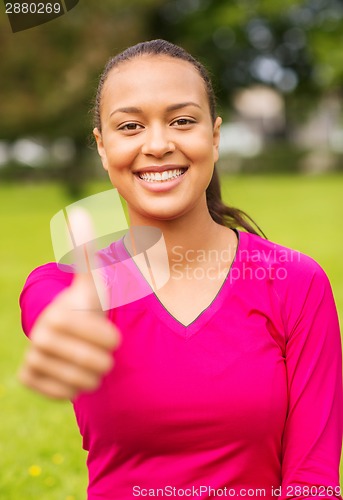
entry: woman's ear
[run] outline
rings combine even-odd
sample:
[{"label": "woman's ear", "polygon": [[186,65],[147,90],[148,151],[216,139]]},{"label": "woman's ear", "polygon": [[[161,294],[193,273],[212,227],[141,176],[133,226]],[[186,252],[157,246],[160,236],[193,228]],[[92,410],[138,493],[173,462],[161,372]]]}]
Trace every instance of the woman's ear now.
[{"label": "woman's ear", "polygon": [[217,161],[219,157],[219,153],[220,133],[220,127],[222,123],[222,119],[221,117],[217,117],[214,124],[213,129],[213,146],[214,162],[218,162]]},{"label": "woman's ear", "polygon": [[94,136],[96,140],[98,153],[101,159],[103,167],[107,172],[108,170],[108,165],[107,158],[103,142],[101,133],[98,128],[94,128],[93,131]]}]

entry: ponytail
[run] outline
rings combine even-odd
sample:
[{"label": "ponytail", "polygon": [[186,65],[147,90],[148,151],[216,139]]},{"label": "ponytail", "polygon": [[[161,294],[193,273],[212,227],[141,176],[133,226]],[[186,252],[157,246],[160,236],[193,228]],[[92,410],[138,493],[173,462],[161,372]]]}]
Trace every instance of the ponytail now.
[{"label": "ponytail", "polygon": [[243,211],[239,209],[225,205],[222,199],[219,177],[215,166],[212,178],[206,192],[207,205],[212,219],[219,224],[231,228],[242,228],[248,232],[253,234],[262,236],[266,238],[266,236],[259,226],[255,223],[251,217]]}]

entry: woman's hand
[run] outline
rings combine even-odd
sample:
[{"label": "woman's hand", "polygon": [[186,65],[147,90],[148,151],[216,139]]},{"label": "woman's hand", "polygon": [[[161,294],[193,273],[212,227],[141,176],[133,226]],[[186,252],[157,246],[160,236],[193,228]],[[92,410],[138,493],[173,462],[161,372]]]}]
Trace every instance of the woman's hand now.
[{"label": "woman's hand", "polygon": [[[113,350],[118,347],[120,338],[118,330],[106,317],[102,311],[91,273],[76,274],[70,287],[60,293],[46,309],[41,313],[34,326],[30,336],[31,342],[22,367],[19,373],[19,379],[24,385],[52,398],[59,399],[73,399],[79,392],[94,390],[100,385],[101,379],[113,366]],[[90,230],[84,224],[83,214],[77,225],[80,231]]]}]

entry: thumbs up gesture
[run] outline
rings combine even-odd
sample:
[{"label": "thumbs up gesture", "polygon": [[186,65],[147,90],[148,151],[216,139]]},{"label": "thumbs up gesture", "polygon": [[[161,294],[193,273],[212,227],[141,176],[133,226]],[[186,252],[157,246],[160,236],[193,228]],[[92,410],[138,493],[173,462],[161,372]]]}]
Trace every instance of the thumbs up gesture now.
[{"label": "thumbs up gesture", "polygon": [[[120,339],[119,331],[107,318],[101,308],[98,296],[100,286],[97,291],[90,271],[93,265],[91,252],[84,247],[79,247],[75,256],[76,270],[72,284],[55,298],[44,310],[36,321],[30,336],[31,342],[22,367],[19,373],[19,379],[26,386],[54,399],[73,399],[80,392],[95,390],[99,385],[103,376],[113,367],[113,350],[118,347]],[[72,220],[72,227],[80,233],[78,239],[82,241],[92,241],[91,221],[85,212],[78,210],[70,216]],[[89,271],[85,273],[85,261]]]}]

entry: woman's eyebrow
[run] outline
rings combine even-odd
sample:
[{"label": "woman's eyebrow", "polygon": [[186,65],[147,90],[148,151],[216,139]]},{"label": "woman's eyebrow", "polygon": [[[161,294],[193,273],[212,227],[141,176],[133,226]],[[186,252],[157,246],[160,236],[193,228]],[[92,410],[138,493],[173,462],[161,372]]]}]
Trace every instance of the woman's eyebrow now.
[{"label": "woman's eyebrow", "polygon": [[189,101],[188,102],[178,103],[167,107],[167,111],[173,111],[184,108],[184,107],[193,106],[197,107],[197,108],[201,109],[201,106],[195,102]]},{"label": "woman's eyebrow", "polygon": [[[194,106],[200,109],[202,109],[200,105],[194,102],[190,101],[186,102],[184,102],[171,105],[166,108],[167,112],[178,110],[189,106]],[[142,109],[137,107],[133,107],[129,106],[131,107],[124,107],[116,109],[110,113],[110,117],[114,114],[119,112],[124,113],[143,113]]]},{"label": "woman's eyebrow", "polygon": [[114,114],[119,112],[124,113],[141,113],[143,112],[142,109],[135,107],[124,107],[116,109],[110,113],[110,117]]}]

